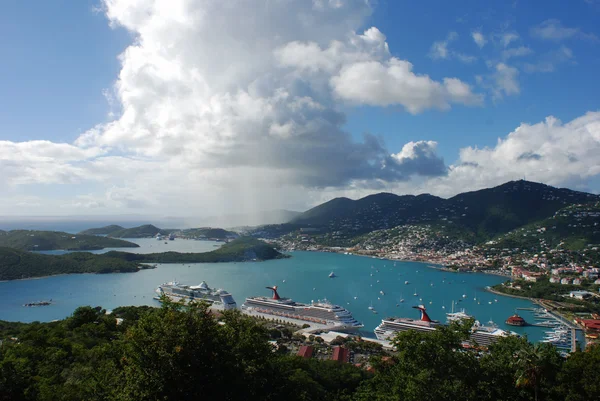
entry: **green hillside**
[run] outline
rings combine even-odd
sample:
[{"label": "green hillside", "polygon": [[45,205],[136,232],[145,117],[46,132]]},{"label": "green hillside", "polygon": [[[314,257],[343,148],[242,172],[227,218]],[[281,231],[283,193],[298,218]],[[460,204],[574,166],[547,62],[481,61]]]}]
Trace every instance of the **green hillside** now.
[{"label": "green hillside", "polygon": [[170,252],[147,254],[138,254],[116,251],[112,251],[105,254],[107,256],[129,261],[149,263],[207,263],[230,262],[261,261],[284,258],[288,256],[277,251],[270,245],[252,237],[242,237],[228,243],[213,251],[202,253],[186,253]]},{"label": "green hillside", "polygon": [[23,230],[13,230],[6,232],[0,233],[0,246],[32,251],[53,250],[97,250],[107,248],[135,248],[140,246],[134,243],[118,239],[102,237],[91,235],[75,235],[63,232],[49,231]]},{"label": "green hillside", "polygon": [[542,184],[520,180],[506,183],[497,187],[459,194],[449,199],[444,199],[427,194],[415,196],[409,195],[400,196],[388,193],[375,194],[356,200],[345,198],[337,198],[313,208],[294,219],[292,223],[302,226],[320,228],[322,232],[333,233],[346,240],[377,230],[390,229],[398,226],[432,224],[438,226],[452,224],[464,232],[476,242],[485,241],[519,227],[553,216],[555,212],[569,205],[593,202],[600,200],[600,196],[566,189],[560,189]]},{"label": "green hillside", "polygon": [[107,235],[111,237],[118,238],[149,238],[154,236],[158,233],[162,235],[169,234],[170,230],[163,230],[150,224],[140,226],[131,228],[125,228],[108,233]]},{"label": "green hillside", "polygon": [[104,273],[127,272],[137,272],[142,266],[135,262],[115,258],[105,255],[97,255],[85,252],[76,252],[64,255],[46,255],[33,253],[12,248],[0,247],[0,280],[9,280],[38,277],[61,274],[84,273]]},{"label": "green hillside", "polygon": [[220,228],[202,227],[204,228],[197,228],[185,229],[181,231],[182,235],[187,237],[198,238],[205,238],[224,239],[228,238],[237,237],[237,233]]},{"label": "green hillside", "polygon": [[124,227],[117,225],[110,225],[98,228],[93,228],[82,231],[78,234],[95,235],[108,235],[108,234],[122,230],[124,230]]},{"label": "green hillside", "polygon": [[588,204],[571,205],[556,212],[553,216],[522,227],[500,236],[490,242],[489,246],[497,248],[517,248],[535,251],[542,251],[548,249],[557,248],[575,251],[579,251],[587,247],[600,247],[600,201]]}]

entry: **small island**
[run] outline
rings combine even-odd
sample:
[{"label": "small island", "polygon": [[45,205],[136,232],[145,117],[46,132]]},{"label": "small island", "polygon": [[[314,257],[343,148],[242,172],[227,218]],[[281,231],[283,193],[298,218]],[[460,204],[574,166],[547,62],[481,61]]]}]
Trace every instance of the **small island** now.
[{"label": "small island", "polygon": [[240,237],[225,244],[221,247],[213,251],[202,253],[189,253],[169,252],[145,254],[139,254],[117,251],[110,251],[104,255],[114,258],[141,263],[210,263],[233,262],[263,261],[290,257],[289,255],[281,253],[270,245],[253,237]]},{"label": "small island", "polygon": [[31,251],[66,250],[75,251],[98,250],[106,248],[137,248],[139,245],[129,241],[92,235],[76,235],[64,232],[54,231],[24,230],[14,230],[8,231],[0,232],[0,247],[8,247],[22,250]]},{"label": "small island", "polygon": [[213,251],[202,253],[187,253],[169,252],[149,254],[138,254],[116,251],[112,251],[102,254],[94,254],[87,252],[75,252],[63,255],[44,255],[6,247],[0,247],[0,280],[10,280],[39,277],[62,274],[85,273],[123,273],[136,272],[142,269],[154,268],[148,264],[159,263],[206,263],[264,261],[274,259],[286,258],[290,256],[280,253],[270,245],[260,240],[250,237],[243,237],[232,241]]}]

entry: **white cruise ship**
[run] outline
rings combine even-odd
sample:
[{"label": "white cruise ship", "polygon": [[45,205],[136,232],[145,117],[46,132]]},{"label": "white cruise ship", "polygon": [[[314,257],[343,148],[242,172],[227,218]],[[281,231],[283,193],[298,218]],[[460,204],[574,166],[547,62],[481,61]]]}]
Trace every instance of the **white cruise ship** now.
[{"label": "white cruise ship", "polygon": [[332,326],[339,331],[350,331],[357,330],[365,326],[356,320],[348,310],[340,306],[333,304],[326,300],[314,302],[307,304],[296,302],[289,298],[284,298],[280,297],[277,290],[277,286],[265,287],[273,292],[272,297],[258,296],[246,298],[245,302],[242,306],[243,310],[252,313],[264,314],[291,319],[316,323],[328,326]]},{"label": "white cruise ship", "polygon": [[391,340],[397,332],[412,330],[423,332],[429,332],[435,330],[435,328],[442,324],[438,321],[431,320],[426,312],[426,308],[422,305],[417,306],[412,307],[420,311],[421,315],[419,320],[408,318],[392,317],[383,319],[381,323],[374,331],[374,332],[378,340]]},{"label": "white cruise ship", "polygon": [[517,333],[500,329],[493,321],[489,321],[486,326],[482,324],[472,316],[466,313],[464,309],[458,312],[446,313],[447,319],[449,324],[455,321],[459,322],[468,319],[473,319],[474,323],[471,329],[470,339],[472,343],[475,343],[480,346],[488,346],[495,342],[502,337],[505,337],[511,335],[518,336]]},{"label": "white cruise ship", "polygon": [[156,290],[157,295],[154,299],[160,299],[160,296],[164,294],[172,300],[176,301],[183,300],[186,302],[195,301],[207,301],[213,309],[236,309],[237,305],[231,294],[222,289],[214,289],[209,287],[204,280],[201,284],[196,286],[190,285],[183,285],[176,281],[161,284]]}]

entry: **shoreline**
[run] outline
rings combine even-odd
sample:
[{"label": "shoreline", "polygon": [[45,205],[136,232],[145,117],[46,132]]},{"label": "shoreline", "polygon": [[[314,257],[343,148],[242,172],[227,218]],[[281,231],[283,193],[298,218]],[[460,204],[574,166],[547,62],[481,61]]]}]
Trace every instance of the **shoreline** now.
[{"label": "shoreline", "polygon": [[528,300],[535,303],[539,305],[538,300],[537,298],[533,298],[522,296],[515,295],[511,294],[507,294],[496,290],[491,287],[486,287],[485,290],[491,293],[493,293],[499,295],[504,296],[521,299]]},{"label": "shoreline", "polygon": [[477,273],[497,276],[501,277],[510,278],[510,274],[505,274],[493,271],[482,270],[476,271],[470,270],[464,271],[451,269],[446,265],[440,264],[439,262],[431,260],[417,260],[396,258],[386,257],[388,256],[383,257],[358,253],[352,253],[342,249],[311,250],[305,249],[304,250],[298,249],[286,250],[286,252],[302,251],[307,252],[313,252],[330,253],[343,254],[351,256],[357,256],[374,259],[385,260],[392,262],[408,262],[426,264],[427,267],[452,273],[462,273],[477,274]]}]

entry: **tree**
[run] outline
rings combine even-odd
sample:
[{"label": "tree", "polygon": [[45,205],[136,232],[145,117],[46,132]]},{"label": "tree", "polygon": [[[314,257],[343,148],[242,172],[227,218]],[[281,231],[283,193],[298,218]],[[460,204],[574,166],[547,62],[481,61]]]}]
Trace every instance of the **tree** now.
[{"label": "tree", "polygon": [[583,352],[576,352],[570,355],[563,365],[558,377],[558,387],[559,399],[567,401],[583,401],[600,400],[600,371],[598,368],[600,365],[600,345],[592,345]]},{"label": "tree", "polygon": [[514,361],[514,365],[516,369],[516,387],[528,387],[534,389],[534,400],[538,401],[540,396],[540,389],[544,381],[552,382],[558,371],[560,362],[560,357],[557,352],[555,347],[547,343],[538,343],[533,345],[527,342],[521,349],[516,352]]}]

